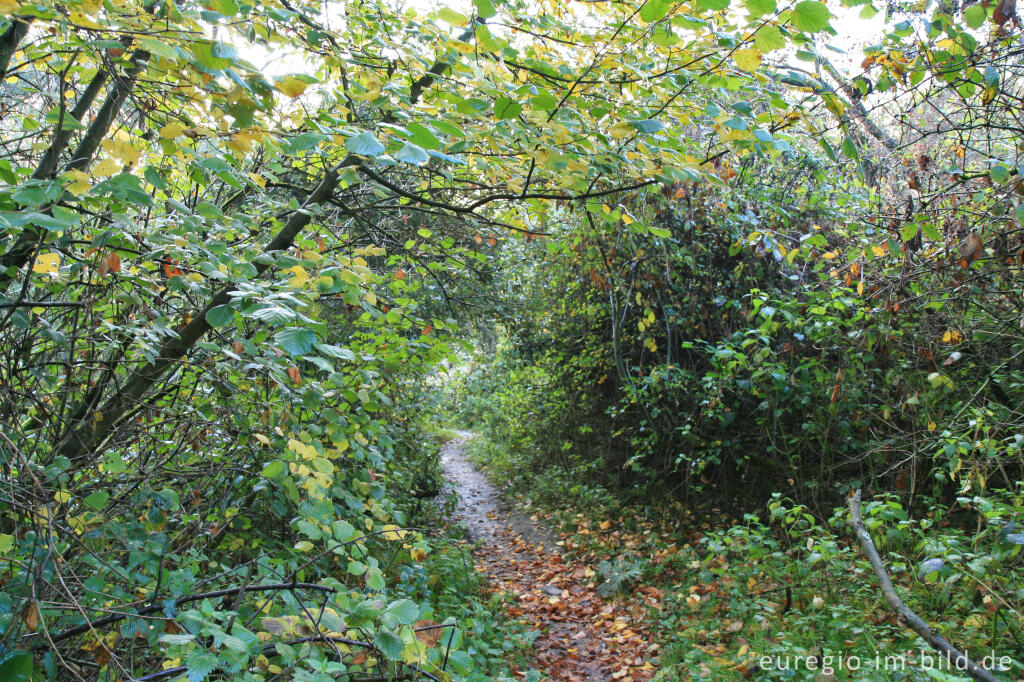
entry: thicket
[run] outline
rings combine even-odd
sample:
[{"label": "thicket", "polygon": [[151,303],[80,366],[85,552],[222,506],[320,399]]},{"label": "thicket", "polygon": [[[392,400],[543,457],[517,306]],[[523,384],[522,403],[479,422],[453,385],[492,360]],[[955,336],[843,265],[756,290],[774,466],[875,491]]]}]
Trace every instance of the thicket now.
[{"label": "thicket", "polygon": [[[510,489],[549,508],[611,516],[627,528],[636,517],[666,521],[676,557],[652,563],[669,541],[640,538],[614,565],[662,585],[679,607],[652,614],[666,646],[662,680],[688,674],[709,679],[786,678],[786,673],[760,671],[748,652],[852,653],[865,659],[922,645],[888,620],[849,527],[846,497],[861,488],[873,497],[870,525],[908,603],[950,638],[978,651],[1019,652],[1024,630],[1021,612],[1021,508],[1024,474],[1024,300],[1020,284],[1024,257],[1020,51],[1002,42],[1017,31],[1008,25],[979,38],[977,8],[958,18],[939,8],[925,18],[915,13],[866,50],[859,75],[846,79],[819,52],[813,72],[791,71],[774,83],[798,84],[819,135],[764,155],[748,149],[710,156],[718,182],[682,182],[632,193],[616,202],[593,201],[559,223],[549,241],[518,246],[504,255],[520,279],[508,294],[523,314],[502,321],[498,343],[479,347],[448,396],[456,420],[486,435],[476,460]],[[719,112],[771,112],[775,96],[797,96],[769,85],[708,104]],[[843,679],[899,679],[880,669],[840,675]],[[685,134],[698,138],[708,130],[695,124]]]},{"label": "thicket", "polygon": [[[617,204],[592,203],[564,228],[556,247],[540,244],[509,257],[533,262],[520,288],[525,316],[504,321],[502,345],[481,354],[452,403],[468,423],[479,424],[498,442],[506,442],[537,471],[555,465],[577,480],[596,481],[644,500],[653,496],[757,506],[773,492],[782,491],[826,516],[849,490],[896,491],[912,509],[990,488],[1014,488],[1021,479],[1024,388],[1021,276],[1022,256],[1019,107],[997,107],[1017,100],[1019,62],[990,46],[972,44],[971,60],[989,80],[950,77],[949,60],[934,45],[950,42],[948,18],[940,13],[915,48],[933,50],[934,61],[890,61],[912,50],[899,30],[867,52],[866,73],[855,80],[886,92],[899,117],[880,102],[863,129],[878,133],[862,150],[853,144],[857,126],[835,143],[847,156],[838,157],[827,139],[773,156],[727,155],[715,160],[720,183],[683,183],[633,194]],[[731,106],[763,112],[771,104],[752,98]],[[846,112],[863,105],[859,96],[844,104]],[[871,81],[869,77],[887,58],[889,66]],[[640,220],[653,229],[633,229]]]},{"label": "thicket", "polygon": [[[814,35],[835,31],[822,1],[585,3],[476,0],[465,8],[399,8],[385,2],[102,0],[0,0],[0,677],[7,679],[360,679],[451,676],[485,680],[508,673],[515,648],[475,591],[478,581],[440,532],[428,501],[437,488],[434,370],[472,337],[501,348],[496,363],[469,376],[467,409],[538,469],[551,457],[573,481],[689,500],[751,497],[784,487],[820,508],[856,481],[936,498],[1008,485],[1019,477],[1019,131],[1019,49],[1005,9],[979,6],[912,19],[870,51],[867,76],[836,82]],[[873,90],[901,125],[895,142],[863,108]],[[821,73],[786,66],[792,55]]]}]

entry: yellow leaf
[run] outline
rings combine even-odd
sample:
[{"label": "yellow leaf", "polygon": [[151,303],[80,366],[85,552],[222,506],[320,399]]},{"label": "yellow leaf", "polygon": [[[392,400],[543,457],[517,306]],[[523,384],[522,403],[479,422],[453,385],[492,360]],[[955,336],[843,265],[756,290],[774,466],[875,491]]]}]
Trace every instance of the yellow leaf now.
[{"label": "yellow leaf", "polygon": [[830,251],[823,254],[822,255],[823,259],[830,260],[836,258],[838,254],[834,251]]},{"label": "yellow leaf", "polygon": [[618,139],[632,135],[636,130],[626,122],[619,122],[610,129],[610,135],[614,138]]},{"label": "yellow leaf", "polygon": [[277,82],[278,89],[287,96],[294,99],[303,94],[309,84],[292,76],[286,76]]},{"label": "yellow leaf", "polygon": [[557,123],[554,127],[554,139],[556,144],[563,145],[570,143],[572,138],[566,126]]},{"label": "yellow leaf", "polygon": [[100,177],[106,177],[115,174],[121,170],[122,164],[116,159],[112,157],[108,157],[99,163],[92,171],[93,176]]},{"label": "yellow leaf", "polygon": [[[73,11],[69,13],[68,18],[70,22],[79,26],[82,27],[97,29],[103,29],[108,28],[89,18],[82,12],[78,11]],[[1,3],[5,0],[0,0]]]},{"label": "yellow leaf", "polygon": [[70,183],[65,187],[67,191],[77,196],[82,194],[91,188],[91,183],[87,174],[79,170],[69,170],[64,175],[64,179]]},{"label": "yellow leaf", "polygon": [[580,172],[584,173],[588,171],[589,166],[579,161],[575,160],[572,160],[567,163],[567,169],[572,172]]},{"label": "yellow leaf", "polygon": [[44,274],[57,272],[60,264],[60,256],[57,252],[38,255],[33,265],[33,272]]},{"label": "yellow leaf", "polygon": [[66,491],[61,490],[56,492],[54,496],[55,501],[59,504],[67,504],[72,498],[71,494]]},{"label": "yellow leaf", "polygon": [[292,277],[289,281],[288,285],[293,288],[302,288],[309,279],[309,273],[301,266],[296,265],[290,268],[287,268],[283,271],[292,273]]},{"label": "yellow leaf", "polygon": [[184,131],[183,126],[176,122],[171,122],[160,128],[160,136],[165,139],[173,139],[182,135]]},{"label": "yellow leaf", "polygon": [[733,56],[736,63],[737,67],[746,72],[752,72],[761,66],[762,54],[759,50],[753,49],[742,49],[736,51]]},{"label": "yellow leaf", "polygon": [[22,4],[16,0],[0,0],[0,16],[6,16],[14,13]]},{"label": "yellow leaf", "polygon": [[606,530],[610,529],[611,525],[611,524],[610,520],[606,520],[599,523],[599,528],[602,530]]},{"label": "yellow leaf", "polygon": [[259,433],[254,434],[255,439],[264,445],[269,445],[270,442],[268,437],[266,435]]},{"label": "yellow leaf", "polygon": [[265,188],[267,181],[262,177],[254,173],[249,172],[248,176],[253,182],[261,188]]},{"label": "yellow leaf", "polygon": [[969,627],[978,628],[984,627],[985,623],[984,618],[979,614],[973,614],[965,619],[964,624]]},{"label": "yellow leaf", "polygon": [[143,153],[127,141],[114,139],[109,139],[102,142],[102,147],[112,156],[127,164],[135,164]]},{"label": "yellow leaf", "polygon": [[381,537],[385,540],[396,541],[404,539],[408,532],[396,525],[390,524],[382,527]]}]

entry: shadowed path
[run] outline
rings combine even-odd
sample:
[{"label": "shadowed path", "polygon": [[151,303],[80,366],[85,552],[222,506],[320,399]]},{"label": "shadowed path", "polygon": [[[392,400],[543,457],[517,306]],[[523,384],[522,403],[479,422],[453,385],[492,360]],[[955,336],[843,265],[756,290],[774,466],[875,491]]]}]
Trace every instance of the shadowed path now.
[{"label": "shadowed path", "polygon": [[537,665],[550,679],[567,681],[648,680],[655,670],[645,659],[647,637],[640,631],[640,624],[615,602],[607,602],[596,595],[593,580],[594,568],[563,560],[556,536],[543,525],[515,510],[464,456],[461,446],[474,435],[461,430],[441,451],[441,464],[448,483],[445,495],[457,494],[453,520],[466,527],[471,537],[480,546],[473,552],[476,568],[486,574],[492,591],[509,593],[516,603],[508,615],[523,617],[542,634],[533,642]]}]

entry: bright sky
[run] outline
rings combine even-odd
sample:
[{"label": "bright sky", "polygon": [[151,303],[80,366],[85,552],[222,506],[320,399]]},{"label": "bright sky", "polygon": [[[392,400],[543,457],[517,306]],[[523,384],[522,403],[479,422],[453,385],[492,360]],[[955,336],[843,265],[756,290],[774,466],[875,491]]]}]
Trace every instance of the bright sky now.
[{"label": "bright sky", "polygon": [[[819,35],[819,50],[830,59],[839,70],[855,76],[860,71],[859,65],[863,59],[863,47],[881,42],[886,26],[884,8],[870,19],[861,18],[863,7],[843,8],[836,2],[829,1],[830,10],[836,17],[831,23],[837,32],[837,36]],[[279,50],[269,51],[258,45],[239,46],[241,54],[258,68],[265,75],[269,77],[305,72],[309,64],[299,55],[289,55]],[[435,0],[412,0],[405,5],[412,6],[422,13],[440,9],[442,5]],[[447,0],[442,4],[464,14],[472,14],[472,0]],[[799,62],[794,59],[792,65],[813,71],[813,65],[805,62]]]}]

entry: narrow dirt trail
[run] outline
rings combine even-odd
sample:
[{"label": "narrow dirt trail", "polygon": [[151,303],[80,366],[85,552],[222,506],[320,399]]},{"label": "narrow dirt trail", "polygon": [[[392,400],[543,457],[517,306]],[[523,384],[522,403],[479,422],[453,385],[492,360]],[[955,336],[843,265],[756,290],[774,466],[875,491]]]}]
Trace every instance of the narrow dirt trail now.
[{"label": "narrow dirt trail", "polygon": [[558,538],[545,527],[511,507],[498,492],[464,457],[461,446],[474,435],[463,431],[441,450],[441,463],[450,488],[458,494],[453,520],[467,527],[472,540],[481,543],[473,552],[476,568],[486,574],[491,591],[510,594],[517,606],[510,609],[511,615],[524,617],[540,634],[534,643],[535,661],[549,679],[569,681],[648,680],[655,670],[647,660],[648,636],[641,630],[637,609],[603,599],[595,593],[594,567],[565,560],[559,551]]}]

